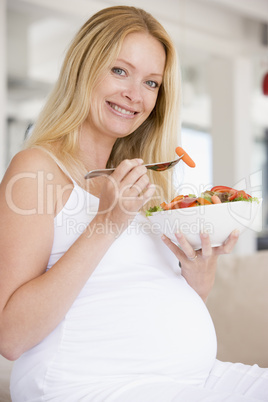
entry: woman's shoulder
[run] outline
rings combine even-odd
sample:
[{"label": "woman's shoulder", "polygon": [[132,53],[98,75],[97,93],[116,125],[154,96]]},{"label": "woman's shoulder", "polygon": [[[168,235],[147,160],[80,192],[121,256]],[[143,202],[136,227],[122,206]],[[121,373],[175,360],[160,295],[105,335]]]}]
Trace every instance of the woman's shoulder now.
[{"label": "woman's shoulder", "polygon": [[[40,199],[43,208],[54,213],[57,207],[58,197],[62,195],[60,189],[67,189],[66,185],[73,184],[70,180],[59,167],[56,162],[46,151],[41,149],[32,148],[23,150],[17,153],[12,159],[0,185],[0,205],[2,200],[3,205],[8,202],[12,204],[16,203],[16,210],[25,210],[30,211],[40,209]],[[72,189],[68,187],[68,191],[65,191],[64,197],[67,198]]]},{"label": "woman's shoulder", "polygon": [[35,148],[23,149],[25,150],[20,151],[13,156],[9,164],[7,171],[17,172],[18,173],[21,171],[36,172],[42,169],[53,169],[55,162],[49,156],[46,152],[41,149]]},{"label": "woman's shoulder", "polygon": [[59,167],[52,155],[47,151],[43,149],[39,148],[29,148],[20,151],[16,154],[15,154],[10,163],[6,173],[7,178],[14,177],[14,175],[18,175],[25,174],[25,178],[34,178],[38,175],[40,176],[42,175],[47,178],[53,182],[63,183],[69,181],[69,180]]},{"label": "woman's shoulder", "polygon": [[55,161],[51,158],[47,152],[39,148],[30,148],[19,151],[17,154],[15,154],[10,163],[9,168],[16,169],[14,170],[26,169],[30,171],[35,172],[44,169],[54,169],[56,165]]}]

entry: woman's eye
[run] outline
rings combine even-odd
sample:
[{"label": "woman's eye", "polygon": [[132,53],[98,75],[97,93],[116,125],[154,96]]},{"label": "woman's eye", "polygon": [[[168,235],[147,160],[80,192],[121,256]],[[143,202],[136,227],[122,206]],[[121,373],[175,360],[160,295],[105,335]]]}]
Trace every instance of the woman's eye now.
[{"label": "woman's eye", "polygon": [[152,88],[157,88],[159,86],[157,82],[151,80],[147,80],[149,81],[146,81],[146,84],[150,86]]},{"label": "woman's eye", "polygon": [[126,75],[126,73],[123,69],[115,67],[113,69],[112,67],[112,72],[118,75]]}]

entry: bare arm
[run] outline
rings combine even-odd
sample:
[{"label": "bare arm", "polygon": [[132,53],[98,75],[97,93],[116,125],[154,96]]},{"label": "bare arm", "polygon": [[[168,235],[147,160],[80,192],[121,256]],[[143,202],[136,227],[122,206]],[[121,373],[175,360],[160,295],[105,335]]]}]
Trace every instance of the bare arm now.
[{"label": "bare arm", "polygon": [[[114,236],[110,234],[97,234],[93,232],[88,236],[90,230],[96,222],[100,223],[109,220],[115,223],[127,225],[130,215],[122,213],[120,203],[114,201],[110,181],[103,192],[100,202],[100,209],[110,211],[104,214],[98,214],[88,228],[50,270],[45,272],[51,250],[53,239],[53,227],[54,211],[50,204],[57,205],[53,197],[44,197],[40,208],[40,192],[36,182],[31,174],[37,174],[40,167],[40,155],[33,154],[30,162],[25,161],[25,155],[16,157],[7,172],[0,189],[0,208],[1,212],[0,229],[0,353],[12,360],[17,358],[26,350],[38,343],[53,330],[64,317],[82,288],[114,240]],[[131,161],[122,163],[121,167],[114,174],[114,180],[117,185],[123,186],[129,183],[139,183],[141,190],[146,189],[148,183],[146,173],[139,163]],[[144,201],[152,195],[152,190],[145,190],[145,197],[140,197],[138,192],[133,189],[126,194],[134,197],[128,207],[131,212],[138,211]],[[43,174],[53,173],[56,184],[59,178],[54,166],[47,159],[41,162]],[[14,178],[22,173],[26,176],[15,182]],[[7,196],[11,186],[13,182],[12,197]],[[108,208],[112,203],[114,208]]]}]

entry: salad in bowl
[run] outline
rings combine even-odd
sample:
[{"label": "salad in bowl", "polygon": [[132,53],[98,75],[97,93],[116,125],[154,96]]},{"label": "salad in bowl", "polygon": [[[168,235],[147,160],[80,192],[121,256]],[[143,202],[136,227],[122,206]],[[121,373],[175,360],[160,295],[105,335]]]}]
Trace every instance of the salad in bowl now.
[{"label": "salad in bowl", "polygon": [[154,231],[164,234],[176,243],[175,233],[182,232],[189,242],[196,250],[201,248],[200,232],[205,232],[209,234],[211,243],[213,247],[222,245],[232,231],[238,229],[241,233],[252,226],[261,204],[261,200],[248,194],[243,190],[238,190],[231,187],[223,186],[215,186],[199,195],[194,194],[180,195],[177,196],[169,202],[163,202],[159,205],[152,207],[146,211],[146,215],[150,221]]}]

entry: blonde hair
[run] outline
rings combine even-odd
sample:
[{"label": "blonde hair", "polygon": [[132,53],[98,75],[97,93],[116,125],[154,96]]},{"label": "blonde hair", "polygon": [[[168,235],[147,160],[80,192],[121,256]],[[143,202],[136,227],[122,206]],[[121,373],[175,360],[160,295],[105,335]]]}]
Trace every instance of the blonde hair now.
[{"label": "blonde hair", "polygon": [[[79,160],[79,130],[90,110],[92,92],[100,76],[106,73],[118,55],[125,36],[134,32],[147,32],[165,46],[166,60],[164,75],[155,106],[151,114],[135,132],[123,138],[116,140],[106,167],[117,166],[123,159],[140,157],[147,163],[170,160],[174,158],[176,146],[178,142],[178,132],[180,87],[176,50],[168,34],[159,22],[148,13],[141,9],[129,6],[116,6],[103,9],[91,17],[82,27],[75,37],[66,55],[58,80],[35,125],[32,133],[26,143],[26,147],[41,147],[54,154],[66,168],[74,179],[81,184],[86,169]],[[167,197],[168,180],[165,173],[151,173],[151,179],[158,187],[163,189],[163,194]]]}]

